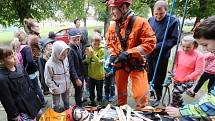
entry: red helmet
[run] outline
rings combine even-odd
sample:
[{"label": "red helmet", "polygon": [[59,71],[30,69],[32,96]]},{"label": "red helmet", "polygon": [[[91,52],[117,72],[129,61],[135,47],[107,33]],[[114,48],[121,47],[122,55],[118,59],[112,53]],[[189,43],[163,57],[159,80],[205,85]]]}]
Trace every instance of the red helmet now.
[{"label": "red helmet", "polygon": [[108,3],[109,7],[116,7],[121,5],[126,2],[131,4],[132,2],[132,0],[109,0]]}]

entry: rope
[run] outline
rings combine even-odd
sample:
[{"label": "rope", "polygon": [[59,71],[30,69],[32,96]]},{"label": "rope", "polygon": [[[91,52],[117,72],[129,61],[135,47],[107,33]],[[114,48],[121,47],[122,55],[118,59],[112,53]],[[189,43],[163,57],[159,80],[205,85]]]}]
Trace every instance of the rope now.
[{"label": "rope", "polygon": [[170,12],[168,19],[168,21],[164,36],[161,48],[159,55],[157,60],[155,69],[153,77],[151,82],[150,83],[150,90],[154,90],[154,83],[155,77],[157,73],[158,66],[161,56],[164,46],[164,44],[166,41],[167,34],[170,22],[170,19],[172,15],[173,9],[175,4],[175,0],[172,0],[172,4]]},{"label": "rope", "polygon": [[153,92],[154,94],[156,99],[156,95],[154,92],[155,92],[154,87],[154,83],[156,72],[157,74],[158,63],[160,60],[164,45],[164,43],[165,43],[168,30],[170,22],[170,19],[172,15],[173,9],[175,4],[175,0],[172,0],[172,4],[170,12],[168,19],[167,27],[166,28],[164,37],[160,52],[158,58],[155,69],[154,75],[152,81],[150,83],[150,90],[145,93],[139,100],[137,100],[133,107],[135,107],[142,101],[145,96],[151,92]]},{"label": "rope", "polygon": [[[174,76],[173,71],[176,60],[177,53],[179,46],[181,35],[184,23],[185,18],[187,13],[187,9],[189,0],[186,0],[185,6],[184,8],[184,12],[183,16],[182,23],[180,26],[179,36],[178,37],[176,49],[174,56],[174,59],[173,64],[171,70],[172,71],[168,73],[168,76],[167,81],[166,79],[163,85],[163,86],[165,89],[164,94],[162,100],[162,105],[165,106],[169,105],[170,103],[170,99],[171,101],[170,96],[170,91],[169,86],[172,82],[172,77]],[[165,105],[164,100],[165,98],[168,93],[168,101]]]}]

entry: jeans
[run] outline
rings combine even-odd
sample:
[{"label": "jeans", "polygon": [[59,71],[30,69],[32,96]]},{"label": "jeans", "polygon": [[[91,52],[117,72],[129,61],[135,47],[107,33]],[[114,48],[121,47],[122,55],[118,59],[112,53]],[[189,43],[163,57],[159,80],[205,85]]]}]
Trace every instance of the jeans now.
[{"label": "jeans", "polygon": [[184,92],[192,87],[194,83],[193,81],[189,81],[191,82],[186,82],[180,83],[174,82],[174,86],[172,94],[172,99],[173,97],[172,101],[173,99],[172,105],[174,106],[178,106],[179,107],[183,106],[183,101],[184,103],[182,95]]},{"label": "jeans", "polygon": [[105,80],[105,87],[104,85],[105,93],[106,98],[109,98],[111,96],[115,96],[115,79],[114,75],[109,75],[107,78],[106,76],[104,82]]},{"label": "jeans", "polygon": [[90,101],[93,102],[94,102],[95,96],[95,88],[96,86],[97,96],[97,101],[101,102],[102,100],[103,85],[103,80],[97,80],[90,78],[89,81],[89,85],[90,97]]},{"label": "jeans", "polygon": [[215,75],[213,74],[211,74],[204,72],[201,76],[198,82],[193,91],[196,93],[197,93],[202,86],[205,82],[205,81],[209,80],[208,87],[208,93],[212,90],[213,90],[214,85],[215,81]]},{"label": "jeans", "polygon": [[[167,55],[162,55],[159,62],[156,75],[155,74],[154,85],[154,89],[156,93],[157,97],[157,100],[160,100],[162,98],[162,94],[163,86],[162,86],[164,82],[166,76],[168,64],[168,60],[170,60],[165,56]],[[157,59],[158,57],[156,56],[159,56],[155,54],[154,56],[149,56],[147,62],[148,60],[148,65],[149,69],[148,78],[149,81],[152,81],[154,75],[155,67],[157,63]]]},{"label": "jeans", "polygon": [[52,106],[54,110],[54,111],[59,112],[60,112],[60,97],[61,97],[64,104],[64,108],[65,110],[68,109],[70,104],[69,103],[69,89],[64,92],[65,93],[59,94],[53,94],[52,97],[53,101]]},{"label": "jeans", "polygon": [[[83,107],[82,94],[83,94],[83,84],[80,88],[80,86],[77,86],[75,81],[73,81],[73,85],[75,90],[75,101],[77,106],[82,107]],[[84,80],[83,82],[84,79],[85,78],[78,78],[82,81],[82,85],[83,83],[84,85]]]},{"label": "jeans", "polygon": [[35,78],[32,79],[30,76],[30,81],[31,81],[33,85],[32,85],[35,92],[38,96],[42,104],[46,103],[45,102],[44,95],[43,97],[42,91],[38,83],[38,79],[36,75]]}]

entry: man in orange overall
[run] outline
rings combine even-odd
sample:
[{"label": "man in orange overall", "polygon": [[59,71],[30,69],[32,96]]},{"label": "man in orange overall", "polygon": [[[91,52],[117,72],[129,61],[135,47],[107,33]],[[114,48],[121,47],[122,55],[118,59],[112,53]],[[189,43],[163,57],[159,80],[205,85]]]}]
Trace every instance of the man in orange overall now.
[{"label": "man in orange overall", "polygon": [[[110,53],[111,58],[110,60],[116,68],[115,77],[118,95],[118,104],[121,105],[127,104],[127,91],[128,77],[130,77],[132,84],[132,90],[134,99],[137,101],[144,95],[149,91],[149,86],[147,76],[145,69],[145,64],[146,56],[153,51],[155,47],[156,39],[155,34],[151,28],[147,20],[144,19],[135,15],[129,7],[133,0],[109,0],[108,3],[112,16],[112,17],[115,22],[111,24],[106,35],[107,39],[107,48]],[[148,104],[148,96],[145,96],[141,101],[137,107]],[[120,64],[120,68],[116,66]]]}]

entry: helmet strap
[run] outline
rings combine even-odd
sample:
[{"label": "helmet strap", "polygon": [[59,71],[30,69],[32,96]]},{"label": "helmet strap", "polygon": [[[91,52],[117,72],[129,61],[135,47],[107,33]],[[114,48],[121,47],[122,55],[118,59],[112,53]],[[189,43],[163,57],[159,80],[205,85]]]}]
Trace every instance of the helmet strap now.
[{"label": "helmet strap", "polygon": [[128,10],[125,12],[122,11],[121,6],[119,7],[117,7],[120,12],[121,12],[122,16],[118,19],[116,21],[117,23],[121,23],[126,19],[128,15],[131,11],[132,10]]}]

